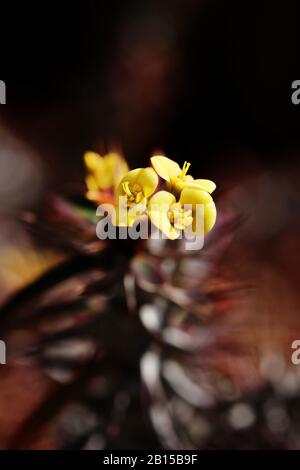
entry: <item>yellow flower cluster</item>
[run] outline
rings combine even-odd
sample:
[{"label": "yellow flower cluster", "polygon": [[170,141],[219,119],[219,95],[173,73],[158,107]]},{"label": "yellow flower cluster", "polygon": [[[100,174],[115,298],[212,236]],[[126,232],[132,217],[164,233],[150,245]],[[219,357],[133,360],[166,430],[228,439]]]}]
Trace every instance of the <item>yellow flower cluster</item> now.
[{"label": "yellow flower cluster", "polygon": [[[93,152],[87,152],[84,157],[88,173],[86,178],[87,192],[87,198],[98,203],[115,201],[116,208],[113,223],[119,226],[132,226],[136,220],[142,217],[148,217],[153,224],[166,236],[170,239],[178,239],[183,231],[187,230],[197,235],[209,232],[214,226],[216,219],[216,208],[211,194],[217,186],[212,181],[204,179],[194,179],[188,172],[191,163],[185,162],[182,168],[174,161],[164,156],[152,156],[151,161],[151,167],[134,169],[130,171],[124,159],[116,153],[111,153],[103,157]],[[203,223],[197,222],[199,215]],[[119,205],[119,200],[123,201],[123,206]]]},{"label": "yellow flower cluster", "polygon": [[87,151],[84,155],[84,160],[87,171],[87,175],[85,180],[87,188],[86,197],[90,200],[99,204],[105,202],[115,202],[114,193],[120,180],[129,170],[127,163],[118,153],[112,152],[102,156],[95,152]]}]

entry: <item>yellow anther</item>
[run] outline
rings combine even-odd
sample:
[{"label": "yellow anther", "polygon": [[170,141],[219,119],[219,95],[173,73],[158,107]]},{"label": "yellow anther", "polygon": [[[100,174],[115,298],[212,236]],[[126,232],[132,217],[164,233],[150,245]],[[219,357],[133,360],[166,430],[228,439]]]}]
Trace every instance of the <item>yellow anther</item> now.
[{"label": "yellow anther", "polygon": [[129,183],[128,181],[122,183],[122,187],[124,191],[128,198],[131,198],[133,195],[131,191],[130,192]]}]

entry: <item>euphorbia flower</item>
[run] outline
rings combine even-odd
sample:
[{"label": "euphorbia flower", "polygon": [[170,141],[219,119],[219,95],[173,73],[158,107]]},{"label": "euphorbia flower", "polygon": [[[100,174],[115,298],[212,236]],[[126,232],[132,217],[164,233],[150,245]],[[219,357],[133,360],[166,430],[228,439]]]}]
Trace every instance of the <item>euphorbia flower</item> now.
[{"label": "euphorbia flower", "polygon": [[159,191],[150,199],[148,207],[148,214],[151,221],[166,237],[172,240],[177,239],[180,235],[181,231],[186,227],[191,226],[192,222],[193,222],[191,210],[185,212],[182,208],[180,203],[175,201],[176,199],[174,195],[167,191]]},{"label": "euphorbia flower", "polygon": [[99,203],[102,202],[112,202],[114,198],[114,191],[122,178],[129,170],[126,162],[118,153],[109,153],[103,156],[101,156],[95,152],[88,151],[84,155],[84,160],[88,173],[85,179],[88,191],[86,195],[88,199]]},{"label": "euphorbia flower", "polygon": [[197,179],[195,180],[192,176],[187,174],[191,163],[185,162],[182,168],[174,161],[164,156],[153,156],[151,159],[152,166],[160,177],[169,183],[171,192],[174,188],[178,192],[185,188],[189,188],[200,189],[210,193],[214,191],[216,187],[215,183],[209,180],[205,179]]},{"label": "euphorbia flower", "polygon": [[[210,231],[215,223],[216,217],[216,209],[212,198],[206,190],[186,188],[182,191],[178,202],[174,195],[167,191],[159,191],[150,199],[148,207],[148,212],[151,222],[168,238],[173,240],[178,238],[183,230],[188,230],[188,232],[200,236]],[[203,216],[203,220],[197,222],[196,217]],[[201,207],[202,211],[197,211],[197,205]]]},{"label": "euphorbia flower", "polygon": [[125,198],[125,207],[126,213],[124,219],[124,214],[120,214],[120,207],[116,207],[116,220],[114,221],[115,225],[126,225],[131,226],[138,217],[146,211],[148,200],[156,190],[158,183],[158,177],[154,169],[149,167],[147,168],[140,168],[129,171],[122,179],[119,184],[116,191],[117,204],[120,197]]}]

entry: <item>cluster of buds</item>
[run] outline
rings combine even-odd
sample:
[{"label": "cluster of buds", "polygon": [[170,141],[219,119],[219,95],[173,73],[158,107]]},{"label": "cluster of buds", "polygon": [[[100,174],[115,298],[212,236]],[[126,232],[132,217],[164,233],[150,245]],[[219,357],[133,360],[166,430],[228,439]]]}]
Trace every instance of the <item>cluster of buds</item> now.
[{"label": "cluster of buds", "polygon": [[88,173],[86,179],[87,191],[86,195],[88,199],[99,204],[106,202],[113,204],[115,209],[112,216],[112,223],[117,226],[125,226],[130,227],[143,219],[148,219],[167,238],[173,240],[181,237],[183,232],[187,232],[196,236],[210,231],[214,226],[216,219],[216,207],[211,195],[216,187],[215,183],[206,179],[194,179],[189,173],[190,163],[185,162],[182,168],[174,161],[164,156],[156,155],[151,158],[151,166],[129,170],[126,162],[119,154],[111,153],[101,156],[93,152],[86,152],[84,158]]}]

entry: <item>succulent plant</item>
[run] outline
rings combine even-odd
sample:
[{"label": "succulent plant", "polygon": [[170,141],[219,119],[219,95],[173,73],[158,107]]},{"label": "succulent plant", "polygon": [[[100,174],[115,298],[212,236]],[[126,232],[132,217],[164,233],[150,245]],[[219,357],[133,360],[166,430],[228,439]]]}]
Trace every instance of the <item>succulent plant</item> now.
[{"label": "succulent plant", "polygon": [[[235,217],[220,211],[216,228],[207,236],[204,248],[198,251],[185,251],[183,240],[156,239],[142,240],[98,239],[95,230],[96,220],[94,203],[113,199],[118,182],[112,177],[102,189],[96,176],[99,160],[101,168],[117,168],[121,187],[130,199],[133,189],[123,182],[128,178],[127,165],[115,156],[105,160],[94,154],[85,157],[88,170],[87,189],[71,195],[47,197],[39,212],[23,215],[22,222],[40,246],[50,247],[63,255],[57,263],[12,296],[1,309],[0,327],[8,345],[10,364],[35,364],[55,384],[45,398],[14,433],[6,448],[35,448],[36,435],[43,434],[51,436],[52,447],[69,449],[136,448],[197,449],[206,448],[268,448],[287,447],[296,441],[297,429],[289,426],[292,411],[300,408],[296,392],[298,388],[282,393],[275,382],[263,383],[255,379],[255,386],[245,387],[245,378],[249,372],[249,363],[242,343],[225,321],[231,314],[231,299],[238,288],[218,267],[239,223]],[[158,176],[164,176],[160,160],[156,161],[154,167],[159,163]],[[212,188],[212,182],[208,188],[193,188],[202,192]],[[285,433],[292,433],[288,445]],[[172,184],[179,185],[183,182],[175,179]],[[285,432],[280,423],[287,423]],[[185,184],[179,191],[187,190]]]}]

